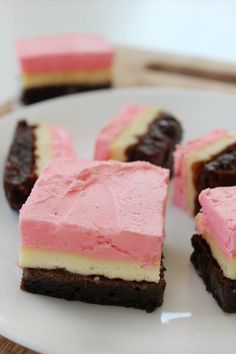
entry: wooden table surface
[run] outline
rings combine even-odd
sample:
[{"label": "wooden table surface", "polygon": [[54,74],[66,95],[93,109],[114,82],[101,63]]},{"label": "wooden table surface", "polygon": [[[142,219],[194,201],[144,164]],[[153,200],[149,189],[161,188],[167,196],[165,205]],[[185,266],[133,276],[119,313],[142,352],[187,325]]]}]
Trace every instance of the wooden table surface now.
[{"label": "wooden table surface", "polygon": [[[132,48],[124,47],[116,47],[116,60],[114,74],[114,87],[154,86],[163,87],[179,87],[205,89],[236,94],[236,65],[227,63],[206,60],[195,58],[181,56],[165,53],[150,52]],[[0,354],[6,354],[10,353],[19,354],[32,354],[36,353],[17,344],[12,342],[4,337],[0,337]],[[0,106],[0,116],[10,112],[17,108],[18,104],[16,100],[12,99],[11,101],[7,102]]]}]

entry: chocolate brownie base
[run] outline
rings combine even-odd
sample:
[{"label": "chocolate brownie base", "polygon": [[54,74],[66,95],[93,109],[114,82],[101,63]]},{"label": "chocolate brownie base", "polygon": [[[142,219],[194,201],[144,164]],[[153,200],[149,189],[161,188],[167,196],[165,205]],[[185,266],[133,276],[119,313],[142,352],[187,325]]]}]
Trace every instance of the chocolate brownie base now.
[{"label": "chocolate brownie base", "polygon": [[155,165],[170,169],[172,175],[173,169],[173,153],[175,149],[176,144],[180,142],[182,138],[182,128],[180,122],[173,117],[169,114],[165,112],[161,112],[155,120],[151,122],[146,133],[138,138],[138,142],[134,145],[127,147],[126,153],[127,161],[135,161],[140,160],[147,161]]},{"label": "chocolate brownie base", "polygon": [[197,194],[195,201],[195,216],[201,208],[198,196],[201,191],[207,188],[223,187],[236,185],[236,143],[234,143],[216,155],[212,156],[209,160],[196,163],[193,166],[194,183]]},{"label": "chocolate brownie base", "polygon": [[191,256],[191,261],[196,269],[199,275],[203,280],[205,284],[208,291],[212,293],[213,296],[223,311],[230,313],[236,313],[236,280],[232,280],[225,277],[219,265],[216,260],[212,256],[210,248],[205,240],[199,235],[195,234],[192,238],[192,243],[194,250],[193,254]]},{"label": "chocolate brownie base", "polygon": [[6,160],[3,180],[4,182],[4,186],[5,194],[11,208],[18,211],[26,200],[29,195],[34,184],[37,179],[35,172],[35,156],[34,152],[35,150],[35,138],[34,133],[35,125],[28,125],[26,121],[20,121],[17,126],[15,132],[13,140]]},{"label": "chocolate brownie base", "polygon": [[24,89],[21,96],[21,102],[27,105],[52,98],[69,94],[95,90],[100,89],[110,88],[112,84],[108,83],[107,84],[95,85],[91,86],[85,85],[70,85],[52,86],[36,87],[34,88]]},{"label": "chocolate brownie base", "polygon": [[119,279],[109,279],[105,277],[96,275],[92,276],[86,276],[68,272],[68,271],[61,269],[52,270],[32,268],[24,268],[21,285],[21,289],[28,292],[60,298],[68,300],[79,300],[85,302],[106,305],[115,305],[127,307],[132,307],[145,310],[150,313],[163,303],[163,299],[166,283],[164,279],[164,269],[162,266],[159,283],[147,282],[126,281]]}]

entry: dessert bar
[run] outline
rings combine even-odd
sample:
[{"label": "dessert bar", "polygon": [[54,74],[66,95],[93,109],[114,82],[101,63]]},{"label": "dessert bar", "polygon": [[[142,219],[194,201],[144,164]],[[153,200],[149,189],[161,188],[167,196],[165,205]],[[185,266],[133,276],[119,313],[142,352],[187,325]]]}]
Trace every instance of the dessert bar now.
[{"label": "dessert bar", "polygon": [[232,186],[236,185],[236,133],[227,131],[222,129],[218,129],[210,132],[202,137],[179,146],[174,154],[174,200],[177,205],[192,215],[196,215],[200,208],[198,196],[201,191],[207,188],[213,188],[223,186]]},{"label": "dessert bar", "polygon": [[98,160],[106,160],[111,159],[126,162],[141,160],[172,170],[173,160],[173,154],[176,144],[181,141],[182,135],[182,130],[180,122],[176,118],[170,114],[153,106],[145,105],[130,104],[122,109],[114,118],[98,135],[95,148],[94,158]]},{"label": "dessert bar", "polygon": [[98,35],[90,34],[70,33],[72,34],[51,35],[40,37],[20,39],[17,43],[16,48],[21,70],[23,90],[21,99],[23,103],[28,104],[71,93],[86,91],[103,88],[109,88],[112,84],[112,71],[114,52],[110,43],[103,37]]},{"label": "dessert bar", "polygon": [[150,312],[162,304],[165,289],[164,270],[162,263],[163,245],[165,234],[165,214],[169,171],[145,162],[122,163],[117,161],[81,161],[73,159],[58,159],[50,162],[36,183],[29,197],[20,212],[20,256],[19,265],[23,268],[22,289],[29,292],[41,294],[72,300],[79,300],[92,303],[140,308]]},{"label": "dessert bar", "polygon": [[4,188],[6,197],[12,209],[19,210],[28,197],[35,182],[50,159],[69,156],[75,157],[75,153],[72,144],[71,138],[69,132],[63,127],[51,125],[44,123],[38,123],[30,124],[23,120],[18,122],[5,164],[4,177]]},{"label": "dessert bar", "polygon": [[236,220],[235,216],[236,206],[236,187],[218,187],[220,188],[207,189],[202,192],[199,197],[200,203],[202,208],[200,212],[196,217],[196,229],[198,233],[192,237],[192,243],[194,250],[191,260],[198,273],[205,283],[207,289],[214,297],[221,308],[226,312],[236,312]]}]

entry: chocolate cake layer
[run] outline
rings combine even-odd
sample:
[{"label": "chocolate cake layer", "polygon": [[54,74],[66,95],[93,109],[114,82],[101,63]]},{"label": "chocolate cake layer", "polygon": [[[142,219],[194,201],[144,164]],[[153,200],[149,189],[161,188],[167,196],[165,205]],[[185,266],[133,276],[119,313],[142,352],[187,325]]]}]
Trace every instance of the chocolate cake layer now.
[{"label": "chocolate cake layer", "polygon": [[144,135],[138,137],[138,142],[134,145],[128,147],[126,151],[127,161],[135,161],[139,160],[148,161],[153,164],[170,169],[172,173],[173,165],[173,153],[175,149],[176,144],[181,141],[182,135],[182,128],[180,124],[174,117],[169,114],[165,112],[161,112],[155,120],[149,125],[148,130]]},{"label": "chocolate cake layer", "polygon": [[191,256],[191,261],[196,269],[200,277],[202,277],[208,291],[212,293],[213,296],[216,300],[219,305],[225,312],[234,313],[236,312],[236,280],[232,280],[225,277],[219,265],[212,255],[210,248],[204,239],[199,235],[195,234],[192,238],[192,243],[194,250],[193,254]]},{"label": "chocolate cake layer", "polygon": [[20,121],[17,126],[15,132],[13,140],[6,160],[4,174],[4,188],[6,197],[11,207],[15,210],[19,210],[28,197],[35,182],[37,178],[35,174],[35,157],[34,153],[35,147],[35,139],[34,132],[35,126],[31,125],[28,125],[26,121]]},{"label": "chocolate cake layer", "polygon": [[215,155],[210,159],[206,161],[202,161],[194,164],[193,167],[194,184],[197,194],[195,201],[195,216],[200,209],[200,204],[198,200],[198,196],[201,191],[207,188],[223,187],[236,185],[236,144],[232,144],[225,149],[219,154]]},{"label": "chocolate cake layer", "polygon": [[115,305],[127,307],[132,307],[145,310],[150,313],[163,303],[163,299],[166,283],[164,279],[164,269],[162,266],[159,283],[146,282],[126,281],[119,279],[109,279],[105,277],[97,275],[91,276],[87,276],[71,273],[65,270],[61,269],[52,270],[32,268],[23,268],[23,276],[21,284],[21,289],[28,292],[60,298],[68,300],[79,300],[85,302],[106,305]]},{"label": "chocolate cake layer", "polygon": [[107,84],[95,85],[74,85],[48,86],[31,88],[23,90],[23,92],[21,98],[21,102],[27,105],[31,104],[48,99],[73,93],[76,93],[90,91],[99,89],[103,89],[110,88],[112,84],[108,83]]}]

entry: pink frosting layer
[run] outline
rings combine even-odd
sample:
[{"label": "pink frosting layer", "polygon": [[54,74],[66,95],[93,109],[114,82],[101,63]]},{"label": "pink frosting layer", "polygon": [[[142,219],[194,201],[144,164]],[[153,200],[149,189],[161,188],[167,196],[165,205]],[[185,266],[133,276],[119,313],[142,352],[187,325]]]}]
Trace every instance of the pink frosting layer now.
[{"label": "pink frosting layer", "polygon": [[53,158],[68,157],[72,158],[76,158],[76,154],[73,146],[71,136],[69,132],[66,128],[60,126],[56,126],[50,125],[49,127],[51,139],[51,146],[53,153]]},{"label": "pink frosting layer", "polygon": [[124,129],[137,119],[142,114],[148,109],[148,105],[141,105],[129,104],[122,109],[113,119],[99,134],[96,141],[94,156],[94,160],[106,160],[110,158],[109,153],[110,147],[113,141],[122,131]]},{"label": "pink frosting layer", "polygon": [[197,226],[197,231],[202,234],[206,229],[212,238],[216,241],[224,253],[227,257],[232,257],[236,255],[236,186],[234,187],[222,187],[211,189],[207,189],[201,192],[199,196],[199,200],[202,207],[200,221]]},{"label": "pink frosting layer", "polygon": [[34,74],[48,72],[80,70],[92,70],[105,69],[111,66],[113,60],[114,52],[109,42],[101,36],[89,34],[84,34],[72,33],[74,34],[53,35],[41,37],[23,39],[18,41],[16,45],[17,54],[20,62],[22,72],[26,74]]},{"label": "pink frosting layer", "polygon": [[20,211],[20,220],[19,224],[21,241],[21,248],[35,248],[70,252],[106,259],[115,259],[140,262],[146,266],[161,258],[163,241],[165,234],[164,229],[165,213],[169,171],[145,162],[122,163],[115,161],[100,162],[96,161],[91,162],[68,159],[57,159],[50,163],[36,183],[29,198]]},{"label": "pink frosting layer", "polygon": [[198,139],[193,140],[184,144],[178,146],[174,154],[174,202],[180,207],[185,210],[187,210],[186,204],[185,191],[185,178],[186,174],[185,167],[185,162],[188,157],[194,152],[194,153],[206,145],[227,134],[227,131],[223,129],[217,129],[212,131]]}]

